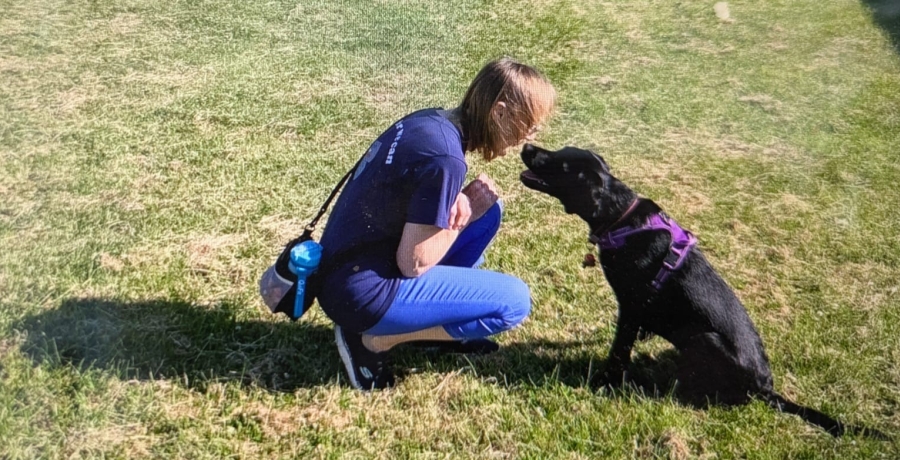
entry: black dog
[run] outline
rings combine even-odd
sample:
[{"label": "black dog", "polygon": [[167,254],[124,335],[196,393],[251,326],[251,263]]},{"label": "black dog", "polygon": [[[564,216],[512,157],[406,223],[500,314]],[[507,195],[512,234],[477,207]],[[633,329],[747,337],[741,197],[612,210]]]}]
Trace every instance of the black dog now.
[{"label": "black dog", "polygon": [[590,240],[600,247],[600,262],[605,275],[617,298],[619,305],[616,335],[609,353],[603,384],[613,386],[620,384],[631,361],[632,346],[640,334],[655,334],[672,343],[678,351],[676,395],[690,403],[701,406],[711,402],[727,405],[745,404],[756,396],[777,410],[795,414],[837,436],[849,431],[884,438],[883,434],[874,430],[847,426],[818,411],[795,404],[775,392],[769,362],[759,335],[741,302],[696,246],[696,239],[663,214],[661,208],[651,200],[642,198],[611,174],[604,159],[591,151],[568,147],[553,152],[526,143],[520,155],[528,169],[519,178],[525,186],[560,199],[568,214],[577,214],[590,226]]}]

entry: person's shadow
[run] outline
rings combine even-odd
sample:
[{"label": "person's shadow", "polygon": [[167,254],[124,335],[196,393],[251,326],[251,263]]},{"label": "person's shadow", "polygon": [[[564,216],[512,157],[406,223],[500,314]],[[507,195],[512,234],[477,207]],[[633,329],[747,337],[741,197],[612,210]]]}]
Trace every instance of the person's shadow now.
[{"label": "person's shadow", "polygon": [[[75,298],[64,301],[58,308],[27,317],[16,327],[27,332],[22,349],[37,363],[108,371],[123,379],[164,379],[193,388],[202,388],[214,382],[235,381],[276,391],[285,391],[334,383],[346,384],[331,325],[306,318],[294,323],[281,319],[238,319],[242,307],[225,305],[213,308],[197,306],[182,301],[154,300],[131,302],[97,298]],[[483,356],[439,354],[405,346],[393,353],[399,374],[425,370],[448,374],[469,366],[478,375],[514,388],[556,383],[595,390],[590,381],[603,370],[607,343],[593,338],[585,341],[557,341],[541,340],[504,344],[498,352]],[[674,383],[671,378],[674,360],[666,351],[654,359],[637,353],[630,373],[638,390],[649,395],[664,395],[672,390]]]},{"label": "person's shadow", "polygon": [[237,319],[239,309],[229,306],[203,307],[180,301],[154,300],[131,302],[97,298],[76,298],[63,301],[59,308],[26,317],[18,327],[27,331],[27,338],[22,348],[36,362],[107,370],[124,379],[165,379],[195,387],[225,380],[253,384],[276,391],[289,391],[294,388],[321,385],[335,379],[340,369],[332,328],[304,320],[294,324],[282,319],[269,321]]}]

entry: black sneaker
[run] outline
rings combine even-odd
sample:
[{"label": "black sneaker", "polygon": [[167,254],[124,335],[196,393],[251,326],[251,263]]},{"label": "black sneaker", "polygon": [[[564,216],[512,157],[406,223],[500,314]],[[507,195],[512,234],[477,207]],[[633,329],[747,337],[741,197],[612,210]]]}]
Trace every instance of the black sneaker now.
[{"label": "black sneaker", "polygon": [[337,347],[352,386],[357,389],[365,391],[393,387],[395,380],[386,352],[380,353],[372,352],[362,344],[361,335],[345,331],[339,326],[335,325],[334,331]]},{"label": "black sneaker", "polygon": [[431,340],[408,342],[409,346],[420,349],[427,352],[444,353],[470,354],[475,355],[484,355],[492,353],[500,349],[500,345],[486,338],[475,339],[456,341],[439,341]]}]

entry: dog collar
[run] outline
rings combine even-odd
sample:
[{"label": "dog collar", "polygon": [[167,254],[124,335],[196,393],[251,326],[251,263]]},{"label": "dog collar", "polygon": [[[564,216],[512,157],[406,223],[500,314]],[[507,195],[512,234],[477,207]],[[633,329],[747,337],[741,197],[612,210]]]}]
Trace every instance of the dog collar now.
[{"label": "dog collar", "polygon": [[589,236],[589,240],[591,243],[598,244],[599,238],[606,234],[618,224],[625,220],[637,207],[641,199],[636,197],[631,203],[624,213],[613,223],[607,227],[602,231],[592,231]]},{"label": "dog collar", "polygon": [[638,227],[626,226],[599,236],[592,234],[590,238],[591,242],[598,245],[599,250],[620,248],[625,245],[626,239],[631,235],[645,231],[664,230],[670,232],[671,240],[668,252],[663,262],[662,267],[651,284],[656,290],[660,290],[665,281],[670,277],[672,272],[681,268],[691,250],[697,243],[696,237],[690,232],[682,228],[663,212],[651,214],[642,225]]}]

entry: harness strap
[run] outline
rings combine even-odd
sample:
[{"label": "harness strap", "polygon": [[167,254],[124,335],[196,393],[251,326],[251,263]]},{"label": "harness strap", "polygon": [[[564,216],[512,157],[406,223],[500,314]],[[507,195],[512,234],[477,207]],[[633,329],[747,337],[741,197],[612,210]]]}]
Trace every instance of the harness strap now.
[{"label": "harness strap", "polygon": [[675,270],[679,270],[683,265],[693,247],[697,245],[697,240],[694,235],[676,224],[668,230],[672,235],[672,241],[669,247],[669,251],[663,261],[662,267],[651,284],[657,291],[661,290],[663,285]]},{"label": "harness strap", "polygon": [[668,251],[665,257],[661,268],[651,283],[654,289],[660,290],[672,273],[682,267],[691,250],[697,243],[696,237],[690,232],[682,228],[673,220],[663,213],[654,213],[639,227],[624,227],[600,236],[592,235],[591,239],[601,250],[608,249],[615,249],[625,245],[625,240],[631,235],[645,231],[664,230],[670,232],[671,240]]}]

